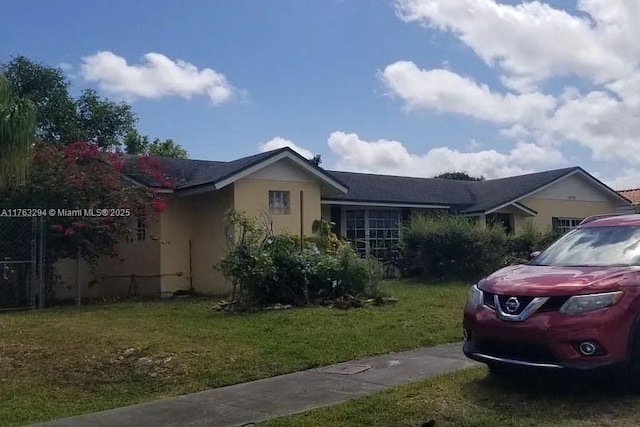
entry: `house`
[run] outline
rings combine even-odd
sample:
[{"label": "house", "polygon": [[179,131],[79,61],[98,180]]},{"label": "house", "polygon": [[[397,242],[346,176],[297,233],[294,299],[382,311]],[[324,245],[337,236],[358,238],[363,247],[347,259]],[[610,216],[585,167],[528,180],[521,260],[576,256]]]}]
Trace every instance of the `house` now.
[{"label": "house", "polygon": [[[93,273],[83,264],[79,275],[85,296],[124,295],[172,295],[177,291],[190,289],[213,294],[228,291],[228,285],[220,273],[212,268],[228,248],[222,218],[228,209],[234,208],[271,221],[274,232],[310,235],[313,221],[322,217],[335,223],[336,233],[354,242],[360,252],[378,255],[399,239],[402,224],[415,212],[450,212],[475,218],[481,227],[491,220],[501,221],[510,233],[520,233],[529,222],[542,231],[554,226],[565,231],[576,225],[586,216],[613,212],[630,204],[628,200],[579,167],[568,168],[481,182],[380,175],[324,170],[287,147],[228,162],[159,158],[164,173],[178,184],[174,189],[159,188],[159,184],[136,168],[133,161],[123,170],[127,178],[137,185],[149,186],[167,194],[169,201],[158,221],[146,226],[142,220],[137,223],[137,241],[120,245],[118,258],[104,258]],[[64,261],[58,270],[67,286],[61,293],[72,298],[75,279],[75,264]]]},{"label": "house", "polygon": [[632,206],[631,209],[633,212],[637,206],[640,205],[640,188],[637,188],[633,189],[619,190],[618,193],[630,201]]}]

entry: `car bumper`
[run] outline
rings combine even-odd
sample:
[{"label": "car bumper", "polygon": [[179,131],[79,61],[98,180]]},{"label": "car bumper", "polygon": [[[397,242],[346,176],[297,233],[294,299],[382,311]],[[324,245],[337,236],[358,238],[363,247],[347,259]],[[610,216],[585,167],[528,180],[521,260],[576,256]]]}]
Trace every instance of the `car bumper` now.
[{"label": "car bumper", "polygon": [[[465,309],[463,325],[465,331],[464,354],[469,358],[483,363],[509,365],[526,368],[553,370],[595,370],[611,368],[627,362],[630,331],[633,324],[623,310],[615,307],[577,316],[566,316],[556,312],[537,313],[522,322],[510,322],[499,319],[494,310],[485,305],[474,310]],[[595,342],[600,350],[595,355],[587,356],[578,351],[581,342]]]}]

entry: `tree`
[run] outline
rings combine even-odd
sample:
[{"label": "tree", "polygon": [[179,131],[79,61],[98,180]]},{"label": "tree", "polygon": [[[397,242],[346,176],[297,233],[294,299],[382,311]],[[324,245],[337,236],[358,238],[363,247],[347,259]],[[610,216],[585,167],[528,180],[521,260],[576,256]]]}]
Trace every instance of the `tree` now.
[{"label": "tree", "polygon": [[17,96],[29,99],[35,104],[37,111],[36,118],[37,136],[42,140],[67,144],[81,140],[94,143],[103,150],[114,150],[120,147],[127,133],[134,129],[136,118],[129,104],[117,103],[99,96],[91,89],[84,90],[78,98],[74,99],[69,92],[69,83],[63,70],[34,62],[23,56],[19,56],[0,66],[0,71],[5,73],[12,89]]},{"label": "tree", "polygon": [[322,162],[321,155],[314,155],[311,161],[314,165],[319,166]]},{"label": "tree", "polygon": [[187,159],[188,157],[188,153],[182,146],[171,139],[167,139],[163,141],[157,138],[150,142],[148,136],[140,134],[135,130],[128,133],[124,140],[125,150],[126,154],[147,155],[153,155],[163,157],[169,157]]},{"label": "tree", "polygon": [[24,56],[19,56],[6,63],[1,65],[0,70],[7,78],[15,96],[30,99],[37,109],[36,117],[37,135],[40,139],[49,141],[72,142],[76,136],[75,109],[74,102],[68,91],[69,85],[63,70],[32,62]]},{"label": "tree", "polygon": [[31,101],[14,96],[8,80],[0,73],[0,190],[13,183],[24,184],[26,180],[29,167],[30,153],[34,142],[36,115],[35,108]]},{"label": "tree", "polygon": [[[131,186],[122,179],[122,169],[125,161],[122,154],[102,151],[96,144],[80,142],[65,145],[42,143],[35,144],[31,173],[25,186],[11,191],[0,192],[0,197],[9,206],[46,210],[47,214],[53,208],[54,215],[48,214],[47,263],[54,263],[59,259],[80,256],[91,263],[95,263],[101,255],[109,254],[113,255],[117,244],[133,238],[133,224],[138,213],[142,210],[162,212],[167,200],[161,195],[145,187]],[[174,186],[164,178],[159,165],[154,159],[144,156],[138,159],[138,168],[164,185],[170,187]],[[70,212],[78,209],[82,210],[75,215],[60,215],[61,210]],[[84,210],[94,209],[92,213]]]},{"label": "tree", "polygon": [[146,154],[148,151],[148,147],[150,143],[148,136],[139,134],[136,130],[132,130],[125,136],[124,141],[124,149],[125,153],[130,154],[137,155]]},{"label": "tree", "polygon": [[474,177],[465,172],[447,172],[436,176],[433,178],[467,181],[483,181],[486,179],[482,176],[478,177]]},{"label": "tree", "polygon": [[100,148],[110,150],[120,148],[127,134],[134,130],[136,119],[130,105],[123,103],[116,103],[105,98],[99,97],[93,89],[86,89],[74,103],[76,110],[76,140],[94,143]]},{"label": "tree", "polygon": [[156,138],[149,146],[148,154],[157,156],[166,157],[171,157],[184,159],[188,159],[188,152],[180,145],[175,142],[171,139],[166,139],[165,141],[161,141]]}]

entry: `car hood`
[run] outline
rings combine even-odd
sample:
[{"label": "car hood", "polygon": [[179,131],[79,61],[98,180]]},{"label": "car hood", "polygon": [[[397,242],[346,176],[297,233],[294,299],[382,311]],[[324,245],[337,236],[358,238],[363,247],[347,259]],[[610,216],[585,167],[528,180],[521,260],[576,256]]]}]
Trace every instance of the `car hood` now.
[{"label": "car hood", "polygon": [[497,271],[480,282],[479,286],[483,291],[505,295],[538,296],[562,296],[615,290],[626,283],[640,271],[639,267],[559,267],[549,266],[520,265],[507,267]]}]

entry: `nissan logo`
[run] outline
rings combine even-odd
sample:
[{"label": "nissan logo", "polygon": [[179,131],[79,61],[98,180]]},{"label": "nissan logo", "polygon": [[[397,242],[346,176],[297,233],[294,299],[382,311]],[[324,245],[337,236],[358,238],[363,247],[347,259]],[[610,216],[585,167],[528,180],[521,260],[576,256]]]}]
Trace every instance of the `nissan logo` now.
[{"label": "nissan logo", "polygon": [[517,297],[510,297],[505,303],[505,308],[508,313],[515,313],[518,309],[520,307],[520,303]]}]

